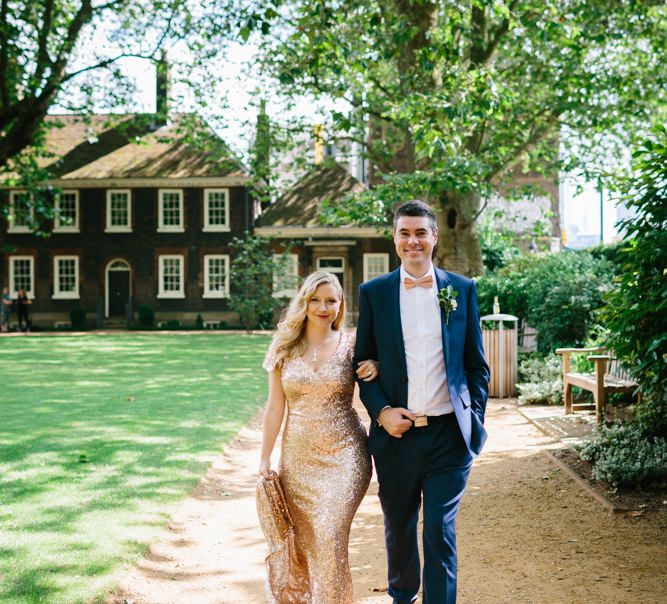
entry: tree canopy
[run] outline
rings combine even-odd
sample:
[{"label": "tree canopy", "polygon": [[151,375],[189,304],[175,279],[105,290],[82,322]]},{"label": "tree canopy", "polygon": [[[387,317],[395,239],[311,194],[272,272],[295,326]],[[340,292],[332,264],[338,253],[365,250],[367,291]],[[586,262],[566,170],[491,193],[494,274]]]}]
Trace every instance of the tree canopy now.
[{"label": "tree canopy", "polygon": [[110,111],[127,110],[134,105],[135,89],[119,68],[121,60],[130,57],[159,61],[165,48],[185,42],[188,50],[188,84],[198,87],[195,94],[201,106],[208,95],[201,93],[201,88],[211,83],[191,76],[200,65],[218,54],[228,31],[220,0],[0,0],[0,172],[6,184],[23,187],[36,192],[35,209],[48,215],[48,204],[40,201],[39,190],[49,176],[43,168],[48,151],[44,147],[47,125],[44,118],[56,103],[61,110],[86,114],[92,113],[94,104]]},{"label": "tree canopy", "polygon": [[272,4],[239,8],[243,36],[254,28],[263,30],[264,65],[286,95],[306,95],[347,101],[349,112],[332,111],[331,132],[365,144],[375,187],[370,196],[354,198],[341,214],[367,222],[383,220],[390,205],[409,197],[422,197],[436,207],[441,238],[437,259],[449,268],[468,274],[480,274],[483,264],[474,225],[492,191],[506,191],[519,172],[539,173],[556,179],[559,169],[603,164],[613,146],[621,147],[665,116],[664,71],[661,67],[666,38],[665,3],[634,0],[353,0],[274,0]]}]

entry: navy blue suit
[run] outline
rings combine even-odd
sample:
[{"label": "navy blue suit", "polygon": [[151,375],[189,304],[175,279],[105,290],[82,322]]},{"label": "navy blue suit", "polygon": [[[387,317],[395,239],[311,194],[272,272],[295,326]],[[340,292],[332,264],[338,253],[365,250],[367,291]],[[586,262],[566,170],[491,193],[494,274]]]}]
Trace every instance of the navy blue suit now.
[{"label": "navy blue suit", "polygon": [[378,359],[380,366],[380,376],[372,382],[359,381],[361,398],[372,420],[369,438],[369,450],[374,460],[380,488],[379,494],[385,518],[385,535],[388,558],[389,593],[397,602],[409,602],[416,596],[420,582],[420,565],[417,546],[417,522],[423,496],[424,514],[424,587],[423,604],[454,604],[456,597],[456,559],[455,518],[474,456],[480,453],[486,438],[483,422],[488,392],[489,369],[484,357],[478,308],[474,282],[460,275],[435,268],[438,290],[451,285],[458,293],[456,310],[450,313],[448,325],[441,311],[442,339],[448,389],[455,412],[424,428],[411,428],[399,439],[388,434],[376,421],[381,410],[388,405],[407,408],[408,378],[400,312],[400,269],[361,285],[355,355],[355,360]]}]

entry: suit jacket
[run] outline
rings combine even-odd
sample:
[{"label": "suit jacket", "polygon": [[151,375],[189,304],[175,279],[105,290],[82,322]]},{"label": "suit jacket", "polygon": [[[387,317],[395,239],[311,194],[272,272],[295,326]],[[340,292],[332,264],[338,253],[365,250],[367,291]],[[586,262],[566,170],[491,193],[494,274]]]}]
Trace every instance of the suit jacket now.
[{"label": "suit jacket", "polygon": [[[380,366],[379,378],[371,382],[359,381],[361,399],[372,419],[369,439],[369,451],[376,456],[391,454],[399,440],[388,434],[375,420],[385,406],[407,407],[408,379],[399,303],[400,287],[400,269],[360,285],[359,308],[355,353],[355,366],[362,359],[378,359]],[[484,357],[479,312],[474,282],[466,277],[437,268],[435,272],[438,290],[450,285],[458,292],[456,309],[450,313],[448,326],[443,311],[441,324],[444,356],[449,393],[460,429],[470,453],[475,456],[480,453],[487,436],[483,426],[485,409],[488,396],[489,369]]]}]

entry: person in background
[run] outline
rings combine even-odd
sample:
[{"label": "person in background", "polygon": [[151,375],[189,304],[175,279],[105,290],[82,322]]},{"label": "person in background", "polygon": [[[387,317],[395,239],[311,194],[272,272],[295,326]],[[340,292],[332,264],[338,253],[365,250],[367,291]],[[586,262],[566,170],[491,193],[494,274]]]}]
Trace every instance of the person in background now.
[{"label": "person in background", "polygon": [[29,332],[30,330],[29,307],[32,301],[28,296],[24,288],[20,288],[18,293],[17,302],[18,325],[21,331]]},{"label": "person in background", "polygon": [[0,297],[0,331],[7,332],[9,327],[9,323],[10,315],[11,311],[12,301],[9,295],[8,287],[3,287],[1,296]]}]

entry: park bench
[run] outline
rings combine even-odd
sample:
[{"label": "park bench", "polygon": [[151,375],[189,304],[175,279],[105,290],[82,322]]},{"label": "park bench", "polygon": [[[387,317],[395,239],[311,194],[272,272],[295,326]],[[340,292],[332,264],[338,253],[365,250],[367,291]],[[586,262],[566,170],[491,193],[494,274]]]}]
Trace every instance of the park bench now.
[{"label": "park bench", "polygon": [[[609,393],[632,392],[638,388],[638,384],[632,379],[627,370],[611,354],[604,354],[604,348],[559,348],[555,352],[562,355],[564,399],[565,413],[570,414],[576,410],[589,409],[595,409],[598,423],[602,423],[605,418],[606,405]],[[594,373],[580,373],[571,371],[571,358],[572,354],[588,354],[587,358],[595,363]],[[594,404],[574,404],[572,390],[573,385],[593,393]],[[637,392],[637,402],[640,402],[641,394]]]}]

